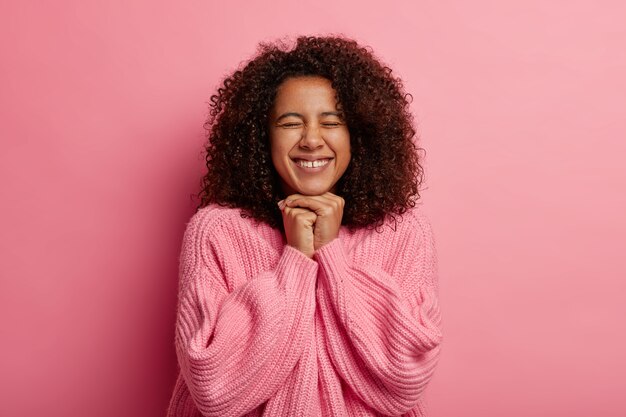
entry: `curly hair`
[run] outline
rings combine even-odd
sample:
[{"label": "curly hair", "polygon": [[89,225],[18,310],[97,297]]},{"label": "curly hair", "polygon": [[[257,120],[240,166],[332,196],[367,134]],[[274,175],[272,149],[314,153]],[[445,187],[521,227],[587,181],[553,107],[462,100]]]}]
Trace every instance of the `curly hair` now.
[{"label": "curly hair", "polygon": [[223,80],[223,84],[210,99],[210,115],[204,125],[209,135],[205,150],[207,171],[201,182],[200,203],[196,211],[211,203],[241,209],[241,215],[265,222],[274,228],[283,229],[282,215],[276,203],[284,197],[279,178],[271,160],[268,121],[278,86],[289,77],[320,76],[330,80],[338,102],[342,107],[350,136],[351,159],[347,169],[336,185],[336,193],[345,199],[342,223],[350,229],[360,227],[379,228],[389,216],[395,225],[396,214],[401,215],[420,198],[419,189],[424,173],[418,148],[412,139],[416,135],[407,97],[401,79],[392,75],[392,70],[377,59],[369,47],[360,46],[355,40],[338,35],[325,37],[299,36],[294,48],[284,41],[260,42],[256,56]]}]

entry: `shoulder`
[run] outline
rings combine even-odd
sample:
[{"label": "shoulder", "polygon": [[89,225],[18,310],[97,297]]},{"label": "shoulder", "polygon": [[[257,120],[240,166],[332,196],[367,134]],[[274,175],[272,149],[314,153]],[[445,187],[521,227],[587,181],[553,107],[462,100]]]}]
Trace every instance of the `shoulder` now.
[{"label": "shoulder", "polygon": [[242,219],[240,213],[240,209],[221,206],[215,204],[211,204],[197,210],[187,222],[183,238],[183,249],[189,252],[202,253],[204,258],[209,247],[222,241],[226,234],[236,234],[239,229],[244,229],[249,219]]},{"label": "shoulder", "polygon": [[434,240],[433,228],[429,217],[423,208],[419,203],[413,207],[409,207],[404,213],[389,215],[385,221],[382,233],[376,233],[380,238],[385,239],[391,238],[405,240],[408,238],[421,242],[428,242]]},{"label": "shoulder", "polygon": [[186,229],[189,231],[199,231],[212,232],[221,228],[225,223],[240,222],[244,222],[240,215],[240,209],[221,206],[216,204],[210,204],[197,210],[187,223]]},{"label": "shoulder", "polygon": [[416,233],[419,233],[422,238],[428,240],[426,241],[434,239],[433,227],[430,218],[421,205],[417,205],[411,208],[405,213],[407,218],[410,225],[410,230]]},{"label": "shoulder", "polygon": [[389,254],[397,253],[401,253],[405,262],[412,258],[417,258],[426,255],[430,258],[430,254],[436,252],[435,243],[435,238],[431,221],[429,217],[421,205],[407,208],[405,212],[400,215],[395,215],[395,223],[392,219],[386,221],[383,233],[371,233],[371,238],[377,241],[380,246],[385,247]]},{"label": "shoulder", "polygon": [[382,226],[377,228],[365,227],[357,229],[353,232],[348,232],[343,235],[346,250],[356,262],[365,264],[378,263],[384,270],[393,270],[400,264],[409,264],[425,254],[433,252],[434,244],[431,221],[420,205],[408,208],[404,213],[400,214],[389,215]]},{"label": "shoulder", "polygon": [[239,229],[244,229],[248,219],[241,218],[239,209],[210,204],[197,210],[188,221],[185,228],[179,260],[180,264],[180,281],[181,289],[201,268],[219,268],[220,259],[216,252],[224,252],[219,248],[229,235],[235,235]]}]

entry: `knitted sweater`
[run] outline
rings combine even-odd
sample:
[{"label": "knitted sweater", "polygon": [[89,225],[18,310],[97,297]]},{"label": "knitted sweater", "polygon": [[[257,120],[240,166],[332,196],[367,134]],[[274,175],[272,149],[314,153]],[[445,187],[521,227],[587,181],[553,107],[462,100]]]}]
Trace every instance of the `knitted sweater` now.
[{"label": "knitted sweater", "polygon": [[425,416],[422,392],[431,377],[439,357],[441,339],[441,317],[438,305],[437,258],[431,225],[418,206],[410,209],[400,218],[394,231],[389,222],[377,231],[364,228],[350,231],[343,225],[336,239],[317,249],[312,259],[288,244],[280,231],[250,218],[241,218],[239,210],[210,204],[196,212],[187,224],[180,256],[178,305],[174,340],[180,369],[167,412],[167,417],[226,416]]}]

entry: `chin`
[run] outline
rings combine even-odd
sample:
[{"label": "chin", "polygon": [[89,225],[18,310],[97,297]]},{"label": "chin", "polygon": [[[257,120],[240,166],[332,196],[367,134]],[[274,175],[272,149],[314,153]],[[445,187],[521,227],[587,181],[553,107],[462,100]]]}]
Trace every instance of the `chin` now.
[{"label": "chin", "polygon": [[329,186],[310,186],[308,187],[300,187],[296,188],[296,192],[300,194],[312,196],[319,195],[321,195],[329,191],[332,188]]},{"label": "chin", "polygon": [[304,195],[310,196],[314,196],[321,195],[328,191],[328,189],[313,190],[309,189],[305,189],[297,191],[297,193]]}]

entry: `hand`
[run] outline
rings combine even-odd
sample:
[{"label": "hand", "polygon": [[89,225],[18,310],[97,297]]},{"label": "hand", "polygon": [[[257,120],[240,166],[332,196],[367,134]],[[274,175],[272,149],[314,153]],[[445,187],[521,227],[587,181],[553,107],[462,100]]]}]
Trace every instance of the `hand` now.
[{"label": "hand", "polygon": [[316,218],[313,231],[314,237],[313,245],[314,251],[335,239],[338,235],[342,220],[343,210],[346,201],[341,197],[329,192],[323,194],[316,196],[307,196],[299,194],[292,194],[285,199],[284,205],[285,209],[290,208],[304,208],[315,214]]},{"label": "hand", "polygon": [[286,238],[289,245],[299,250],[311,259],[313,256],[314,250],[314,225],[318,216],[308,209],[287,207],[283,204],[279,204],[282,214]]}]

